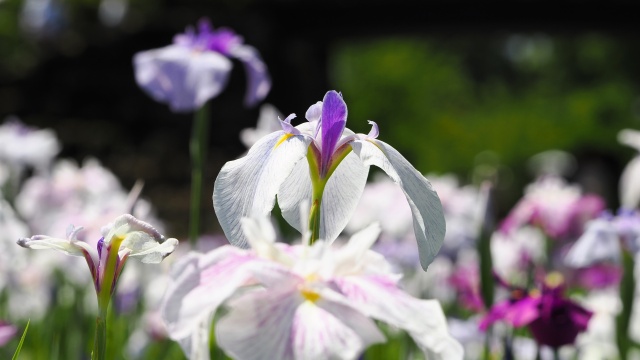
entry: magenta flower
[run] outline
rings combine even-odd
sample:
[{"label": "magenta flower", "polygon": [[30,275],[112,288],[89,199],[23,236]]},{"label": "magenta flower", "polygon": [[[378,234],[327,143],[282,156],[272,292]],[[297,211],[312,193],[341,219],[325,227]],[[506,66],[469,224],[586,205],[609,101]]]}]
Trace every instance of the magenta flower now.
[{"label": "magenta flower", "polygon": [[513,289],[508,300],[495,304],[479,325],[481,329],[485,329],[496,321],[504,321],[515,327],[527,326],[538,344],[556,348],[574,343],[578,334],[586,330],[592,313],[575,302],[564,297],[561,276],[557,274],[550,274],[539,292],[535,290],[528,293],[523,289]]},{"label": "magenta flower", "polygon": [[0,347],[1,347],[8,343],[15,336],[17,331],[16,327],[8,323],[0,321]]},{"label": "magenta flower", "polygon": [[168,104],[174,112],[188,112],[198,110],[208,100],[217,96],[225,88],[233,63],[228,58],[234,58],[242,62],[247,73],[248,87],[245,98],[245,104],[250,107],[266,97],[271,87],[271,82],[265,65],[256,49],[243,43],[243,39],[231,30],[222,28],[215,31],[207,19],[202,19],[198,25],[198,29],[188,28],[185,33],[176,35],[172,44],[162,48],[140,52],[134,56],[135,77],[138,85],[157,101]]},{"label": "magenta flower", "polygon": [[605,207],[605,202],[597,195],[583,195],[579,187],[567,184],[562,178],[552,177],[545,177],[528,186],[524,196],[515,206],[500,226],[502,232],[508,233],[524,225],[530,224],[539,226],[548,236],[557,239],[580,235],[584,223],[596,217]]}]

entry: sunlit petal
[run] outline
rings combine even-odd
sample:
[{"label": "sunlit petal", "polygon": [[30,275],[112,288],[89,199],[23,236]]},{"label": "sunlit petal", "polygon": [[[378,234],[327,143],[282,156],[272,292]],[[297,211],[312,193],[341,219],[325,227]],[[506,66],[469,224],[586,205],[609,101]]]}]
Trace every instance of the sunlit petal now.
[{"label": "sunlit petal", "polygon": [[231,243],[237,246],[247,247],[247,240],[240,227],[240,218],[252,216],[258,218],[268,216],[273,208],[276,194],[281,185],[288,177],[296,164],[305,157],[310,139],[300,135],[293,135],[278,131],[264,137],[253,146],[245,157],[226,163],[220,172],[214,185],[213,204],[221,226],[225,234]]},{"label": "sunlit petal", "polygon": [[412,210],[414,229],[417,241],[421,265],[425,271],[438,252],[444,239],[445,231],[445,223],[443,209],[437,194],[432,188],[428,180],[409,163],[399,152],[389,145],[379,140],[368,139],[353,141],[352,146],[353,150],[366,165],[375,165],[384,170],[402,189]]}]

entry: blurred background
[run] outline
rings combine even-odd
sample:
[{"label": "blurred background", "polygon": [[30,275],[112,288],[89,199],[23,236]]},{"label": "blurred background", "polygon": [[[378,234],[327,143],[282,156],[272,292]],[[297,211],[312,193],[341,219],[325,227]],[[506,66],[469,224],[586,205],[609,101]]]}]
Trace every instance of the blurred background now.
[{"label": "blurred background", "polygon": [[[454,173],[467,183],[498,176],[497,211],[503,216],[521,195],[523,186],[533,179],[526,160],[542,150],[559,149],[572,153],[578,162],[568,179],[582,184],[586,191],[603,195],[611,208],[617,208],[617,183],[620,172],[635,151],[618,143],[615,135],[623,128],[640,128],[640,50],[637,21],[638,5],[625,2],[608,3],[606,9],[594,2],[431,2],[333,1],[318,2],[280,1],[30,0],[0,0],[0,121],[13,114],[30,126],[54,129],[63,145],[60,156],[81,162],[92,156],[115,173],[126,189],[139,179],[146,181],[143,196],[155,205],[159,217],[167,222],[167,235],[186,238],[188,220],[190,164],[188,146],[193,116],[175,114],[139,90],[133,78],[132,57],[136,52],[169,45],[174,35],[207,16],[215,27],[230,27],[261,52],[272,76],[273,88],[266,100],[285,114],[295,112],[300,116],[329,89],[341,90],[349,107],[348,127],[357,132],[368,132],[367,119],[380,124],[381,139],[393,145],[424,173]],[[211,102],[211,130],[203,203],[205,234],[219,229],[210,202],[210,190],[221,166],[246,151],[238,136],[242,128],[255,127],[260,108],[244,108],[245,74],[241,66],[234,66],[227,89]]]}]

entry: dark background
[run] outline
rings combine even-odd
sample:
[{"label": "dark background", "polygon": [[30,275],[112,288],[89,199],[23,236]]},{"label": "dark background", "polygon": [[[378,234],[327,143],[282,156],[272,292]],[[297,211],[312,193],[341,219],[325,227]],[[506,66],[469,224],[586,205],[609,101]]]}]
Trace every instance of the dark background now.
[{"label": "dark background", "polygon": [[[614,136],[620,128],[638,127],[638,88],[640,84],[639,6],[634,2],[522,1],[499,2],[433,1],[180,1],[129,0],[125,17],[115,25],[100,20],[98,1],[78,0],[53,2],[47,25],[35,30],[24,25],[24,1],[6,0],[0,3],[0,118],[13,114],[29,125],[55,129],[64,147],[60,156],[79,160],[95,156],[129,188],[138,178],[146,181],[143,195],[155,205],[161,218],[169,222],[172,236],[184,237],[187,228],[190,172],[188,146],[193,116],[171,113],[166,105],[156,103],[138,88],[133,78],[132,57],[136,52],[168,45],[174,35],[203,17],[209,17],[215,27],[230,27],[261,52],[274,83],[267,100],[286,114],[294,112],[300,116],[329,89],[343,90],[350,109],[350,127],[365,133],[367,118],[381,123],[382,139],[399,148],[421,171],[454,172],[465,182],[477,181],[472,168],[479,164],[475,154],[496,144],[498,174],[503,174],[498,213],[505,213],[521,194],[523,186],[533,178],[523,165],[527,157],[552,145],[574,153],[580,167],[570,178],[605,196],[611,207],[617,206],[617,177],[634,152],[617,144]],[[241,129],[255,126],[259,108],[244,109],[245,76],[241,64],[236,62],[226,90],[211,102],[210,142],[203,200],[205,231],[218,229],[209,197],[219,167],[246,151],[238,138]],[[424,102],[434,115],[405,114],[403,84],[387,85],[385,64],[375,62],[387,54],[385,46],[397,54],[416,45],[435,58],[453,59],[457,67],[448,70],[463,74],[464,84],[450,91],[445,87],[454,81],[444,77],[433,92],[450,95]],[[516,125],[508,129],[496,122],[491,138],[478,131],[502,114],[529,113],[528,103],[540,104],[540,110],[564,94],[582,94],[584,89],[594,89],[584,101],[591,104],[601,100],[603,105],[590,107],[579,122],[561,124],[562,112],[553,112],[547,123],[538,124],[556,135],[563,130],[557,141],[499,146],[500,139],[514,137],[522,121],[522,131],[539,126],[516,118],[504,120]],[[541,37],[553,43],[553,61],[532,68],[505,61],[504,42],[515,35],[536,39]],[[429,119],[448,118],[450,109],[459,132],[426,128]],[[597,61],[581,66],[580,52],[596,43]],[[422,65],[395,61],[393,69]],[[504,105],[486,106],[501,96],[505,97]],[[445,74],[436,62],[431,74]],[[429,140],[428,135],[444,139],[440,144]],[[377,91],[378,98],[368,95],[367,90]],[[527,96],[532,88],[545,90]],[[439,109],[438,105],[451,101],[447,108]],[[564,131],[578,127],[589,131]],[[460,137],[461,131],[474,139]],[[409,84],[406,93],[415,93]]]}]

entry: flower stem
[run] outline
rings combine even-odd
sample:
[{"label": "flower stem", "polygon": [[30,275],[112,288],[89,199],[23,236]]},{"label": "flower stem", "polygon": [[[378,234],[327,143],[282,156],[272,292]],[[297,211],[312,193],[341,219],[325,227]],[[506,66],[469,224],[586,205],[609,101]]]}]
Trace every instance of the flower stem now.
[{"label": "flower stem", "polygon": [[200,233],[200,223],[201,201],[203,174],[203,169],[205,160],[208,141],[209,109],[206,103],[195,113],[190,144],[190,151],[192,163],[191,188],[190,213],[189,234],[189,240],[192,248],[194,248]]},{"label": "flower stem", "polygon": [[91,360],[102,360],[106,359],[106,334],[107,336],[106,312],[101,309],[97,318],[96,319],[96,324],[94,345]]},{"label": "flower stem", "polygon": [[633,254],[623,248],[622,253],[623,276],[620,285],[620,296],[622,303],[622,310],[616,319],[616,339],[620,360],[626,360],[631,342],[628,335],[630,319],[631,317],[635,291],[634,268],[634,261]]}]

